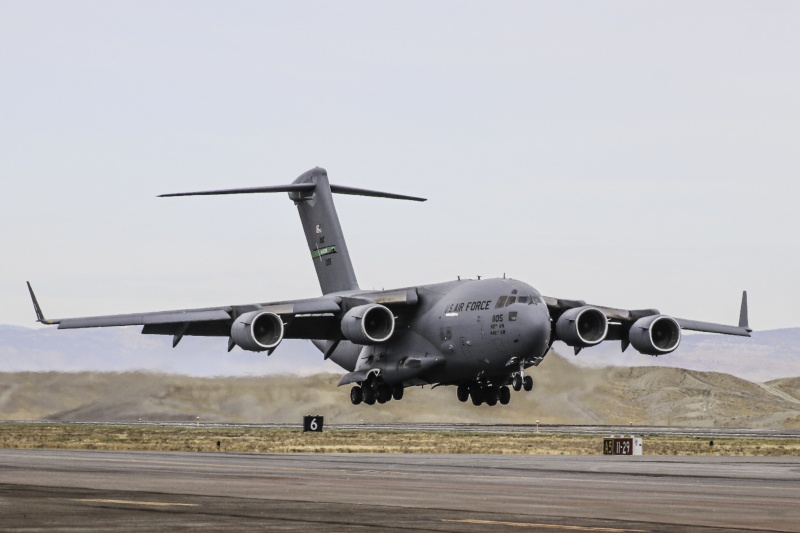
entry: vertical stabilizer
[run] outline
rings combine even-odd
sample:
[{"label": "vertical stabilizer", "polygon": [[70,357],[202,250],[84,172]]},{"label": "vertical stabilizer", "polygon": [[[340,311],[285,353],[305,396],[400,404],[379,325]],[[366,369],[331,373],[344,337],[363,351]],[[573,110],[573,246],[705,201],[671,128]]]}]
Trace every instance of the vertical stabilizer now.
[{"label": "vertical stabilizer", "polygon": [[416,201],[426,201],[423,198],[338,185],[330,185],[325,169],[317,167],[304,173],[289,185],[284,185],[179,193],[164,194],[159,197],[196,196],[242,194],[287,192],[298,208],[310,253],[314,263],[321,289],[324,294],[359,289],[347,247],[333,202],[332,193]]},{"label": "vertical stabilizer", "polygon": [[359,289],[349,253],[335,208],[326,170],[318,167],[306,172],[295,180],[293,184],[314,184],[313,190],[307,191],[290,192],[289,196],[297,206],[312,259],[323,294]]}]

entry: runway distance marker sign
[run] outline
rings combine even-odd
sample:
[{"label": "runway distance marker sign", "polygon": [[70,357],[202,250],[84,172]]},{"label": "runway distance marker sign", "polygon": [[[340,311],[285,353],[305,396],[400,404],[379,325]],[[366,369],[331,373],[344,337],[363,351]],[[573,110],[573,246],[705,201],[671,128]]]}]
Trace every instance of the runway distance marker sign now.
[{"label": "runway distance marker sign", "polygon": [[633,436],[627,437],[616,437],[613,436],[603,439],[603,455],[642,455],[642,439]]},{"label": "runway distance marker sign", "polygon": [[323,425],[324,417],[319,415],[308,415],[304,416],[303,429],[304,432],[323,432]]}]

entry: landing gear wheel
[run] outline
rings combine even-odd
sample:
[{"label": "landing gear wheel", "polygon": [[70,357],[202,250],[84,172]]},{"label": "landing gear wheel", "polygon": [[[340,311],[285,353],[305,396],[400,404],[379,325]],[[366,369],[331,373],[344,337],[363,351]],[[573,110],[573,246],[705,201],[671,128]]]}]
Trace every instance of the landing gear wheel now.
[{"label": "landing gear wheel", "polygon": [[513,377],[512,382],[512,386],[514,390],[518,392],[522,389],[523,385],[523,380],[521,375],[516,373]]},{"label": "landing gear wheel", "polygon": [[464,384],[460,384],[457,389],[457,397],[460,402],[466,402],[469,398],[469,387]]},{"label": "landing gear wheel", "polygon": [[484,391],[484,400],[488,405],[493,406],[497,404],[498,398],[498,387],[487,387]]},{"label": "landing gear wheel", "polygon": [[531,376],[525,376],[523,380],[523,386],[525,391],[531,391],[533,388],[533,381]]},{"label": "landing gear wheel", "polygon": [[362,390],[360,386],[357,385],[351,388],[350,394],[350,398],[353,405],[358,405],[363,401],[363,397]]},{"label": "landing gear wheel", "polygon": [[375,390],[371,387],[366,386],[362,388],[363,401],[368,405],[374,405],[376,398]]},{"label": "landing gear wheel", "polygon": [[503,405],[507,405],[510,401],[510,396],[511,396],[509,388],[506,386],[502,386],[499,390],[498,396],[499,398],[499,402]]},{"label": "landing gear wheel", "polygon": [[474,390],[470,391],[470,393],[473,405],[480,406],[483,402],[483,396],[482,391],[478,390]]},{"label": "landing gear wheel", "polygon": [[378,403],[383,404],[387,402],[392,399],[392,392],[390,387],[384,383],[382,383],[377,386],[376,397]]},{"label": "landing gear wheel", "polygon": [[398,400],[398,401],[402,399],[404,395],[404,389],[400,384],[393,389],[392,396],[394,400]]}]

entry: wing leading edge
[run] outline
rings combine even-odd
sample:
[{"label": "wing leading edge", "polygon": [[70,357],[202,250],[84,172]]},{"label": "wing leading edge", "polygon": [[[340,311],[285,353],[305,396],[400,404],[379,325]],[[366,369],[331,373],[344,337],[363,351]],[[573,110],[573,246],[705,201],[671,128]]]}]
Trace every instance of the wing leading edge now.
[{"label": "wing leading edge", "polygon": [[339,316],[353,306],[368,303],[376,303],[390,307],[415,305],[418,301],[416,289],[403,289],[391,291],[365,292],[347,296],[331,295],[315,298],[242,305],[223,306],[208,308],[111,315],[49,319],[45,318],[31,285],[27,283],[38,322],[49,325],[57,325],[59,329],[73,329],[127,326],[143,326],[142,334],[173,335],[173,347],[185,336],[207,336],[230,337],[233,324],[242,315],[255,312],[271,313],[281,318],[284,326],[283,338],[325,340],[343,340]]}]

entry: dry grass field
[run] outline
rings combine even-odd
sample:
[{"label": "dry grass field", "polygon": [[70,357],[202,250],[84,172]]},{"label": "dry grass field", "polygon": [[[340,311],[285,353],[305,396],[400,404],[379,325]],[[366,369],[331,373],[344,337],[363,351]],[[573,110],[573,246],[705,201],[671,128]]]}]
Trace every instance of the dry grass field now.
[{"label": "dry grass field", "polygon": [[[321,433],[304,433],[299,429],[267,428],[228,428],[196,426],[168,427],[144,425],[38,424],[0,424],[0,448],[22,448],[207,452],[277,453],[392,453],[582,455],[602,455],[602,437],[586,435],[559,435],[536,433],[485,433],[449,431],[433,431],[349,430],[329,429]],[[800,456],[800,439],[735,439],[715,438],[714,455],[737,456]],[[701,455],[709,453],[708,439],[703,437],[673,437],[649,436],[644,438],[644,454],[649,455]]]}]

